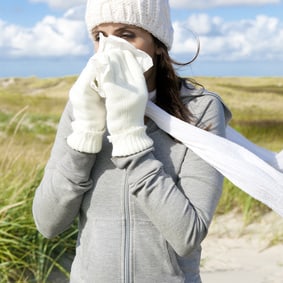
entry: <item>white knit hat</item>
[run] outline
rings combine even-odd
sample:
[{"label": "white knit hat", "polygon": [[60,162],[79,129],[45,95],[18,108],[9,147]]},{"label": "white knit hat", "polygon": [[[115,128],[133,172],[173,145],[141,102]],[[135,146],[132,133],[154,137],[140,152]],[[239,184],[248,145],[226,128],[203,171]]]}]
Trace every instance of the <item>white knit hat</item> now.
[{"label": "white knit hat", "polygon": [[170,49],[171,49],[173,41],[173,29],[171,21],[169,4],[167,0],[88,0],[86,10],[86,23],[89,33],[91,33],[92,29],[97,26],[104,23],[120,23],[138,26],[149,32],[163,43]]}]

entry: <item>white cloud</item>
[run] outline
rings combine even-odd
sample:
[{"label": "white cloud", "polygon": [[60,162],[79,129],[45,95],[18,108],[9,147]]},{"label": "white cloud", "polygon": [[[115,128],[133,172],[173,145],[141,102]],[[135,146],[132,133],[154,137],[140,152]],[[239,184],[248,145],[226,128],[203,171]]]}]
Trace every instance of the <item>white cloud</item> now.
[{"label": "white cloud", "polygon": [[[200,58],[212,60],[231,61],[244,59],[264,61],[268,59],[283,60],[282,41],[283,43],[283,23],[280,19],[263,15],[259,15],[250,19],[244,19],[236,21],[228,21],[218,16],[210,16],[204,13],[191,14],[185,21],[174,21],[175,37],[174,44],[172,50],[172,55],[185,54],[189,61],[194,55],[197,48],[197,42],[194,33],[198,35],[200,40],[201,46]],[[68,9],[62,17],[47,16],[30,28],[26,28],[16,25],[10,24],[0,20],[0,58],[29,57],[58,57],[66,55],[83,56],[90,54],[92,45],[86,31],[86,27],[84,21],[84,6]]]},{"label": "white cloud", "polygon": [[193,30],[199,36],[201,47],[200,57],[211,60],[232,61],[245,59],[262,61],[270,59],[277,60],[283,60],[283,52],[282,48],[283,36],[283,24],[278,18],[270,17],[263,15],[259,15],[252,19],[248,19],[237,21],[226,22],[222,19],[218,17],[211,17],[205,14],[193,14],[185,22],[174,22],[175,34],[175,41],[171,52],[176,55],[182,53],[188,55],[195,50],[196,42],[195,38],[189,35],[188,29]]},{"label": "white cloud", "polygon": [[64,10],[77,6],[84,5],[86,2],[86,0],[67,0],[63,1],[57,0],[28,0],[32,3],[45,3],[52,8],[59,9],[66,9]]},{"label": "white cloud", "polygon": [[61,18],[57,18],[53,16],[47,16],[30,28],[25,28],[17,25],[9,24],[3,21],[0,21],[0,48],[1,52],[0,56],[3,58],[11,57],[53,57],[69,55],[78,56],[88,54],[90,51],[90,42],[86,31],[86,27],[83,20],[78,20],[78,16],[74,10],[70,10]]},{"label": "white cloud", "polygon": [[77,7],[73,7],[67,10],[64,15],[65,18],[72,20],[84,21],[85,13],[85,6],[75,6]]},{"label": "white cloud", "polygon": [[172,8],[176,8],[176,9],[180,8],[193,9],[205,9],[215,7],[228,6],[245,5],[257,5],[272,4],[276,4],[281,3],[281,0],[228,0],[230,1],[224,0],[198,0],[194,1],[182,0],[169,0]]}]

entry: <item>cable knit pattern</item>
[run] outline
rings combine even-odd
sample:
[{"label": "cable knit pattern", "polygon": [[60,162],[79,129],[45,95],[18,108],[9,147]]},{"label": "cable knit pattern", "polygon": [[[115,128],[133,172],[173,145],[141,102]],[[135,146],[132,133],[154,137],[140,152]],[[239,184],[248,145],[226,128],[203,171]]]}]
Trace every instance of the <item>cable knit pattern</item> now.
[{"label": "cable knit pattern", "polygon": [[137,26],[149,32],[162,42],[171,50],[173,39],[173,29],[171,21],[170,10],[169,4],[167,0],[88,0],[87,5],[85,18],[87,27],[90,34],[93,28],[103,23],[122,23]]}]

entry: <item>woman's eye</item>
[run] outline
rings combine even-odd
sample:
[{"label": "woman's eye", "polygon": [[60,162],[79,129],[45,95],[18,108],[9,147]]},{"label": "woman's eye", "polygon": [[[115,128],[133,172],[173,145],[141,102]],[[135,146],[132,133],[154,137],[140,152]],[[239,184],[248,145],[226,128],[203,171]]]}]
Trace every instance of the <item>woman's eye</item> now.
[{"label": "woman's eye", "polygon": [[133,33],[127,32],[125,32],[121,34],[120,37],[126,39],[131,39],[135,38],[135,34]]},{"label": "woman's eye", "polygon": [[100,38],[101,32],[97,33],[96,33],[93,35],[94,39],[95,42],[99,42],[100,40]]},{"label": "woman's eye", "polygon": [[93,33],[92,35],[95,42],[99,41],[99,34],[95,34]]}]

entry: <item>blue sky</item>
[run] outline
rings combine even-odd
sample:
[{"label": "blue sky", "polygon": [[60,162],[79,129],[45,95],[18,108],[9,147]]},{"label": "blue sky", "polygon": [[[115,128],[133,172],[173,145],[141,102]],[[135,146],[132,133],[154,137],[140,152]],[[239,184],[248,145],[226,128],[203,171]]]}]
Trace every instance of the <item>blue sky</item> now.
[{"label": "blue sky", "polygon": [[[175,37],[171,55],[175,59],[182,62],[189,61],[194,55],[196,48],[196,40],[193,34],[198,34],[201,46],[200,54],[196,61],[187,68],[180,70],[181,75],[198,76],[283,76],[283,0],[170,0],[172,11],[172,19],[175,31]],[[92,44],[86,32],[84,21],[84,10],[85,0],[70,0],[66,1],[52,0],[11,0],[0,2],[0,77],[22,77],[31,76],[48,77],[72,75],[79,73],[92,53]]]}]

